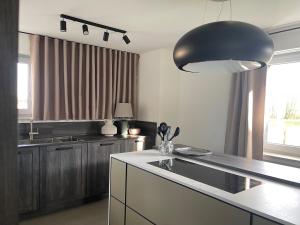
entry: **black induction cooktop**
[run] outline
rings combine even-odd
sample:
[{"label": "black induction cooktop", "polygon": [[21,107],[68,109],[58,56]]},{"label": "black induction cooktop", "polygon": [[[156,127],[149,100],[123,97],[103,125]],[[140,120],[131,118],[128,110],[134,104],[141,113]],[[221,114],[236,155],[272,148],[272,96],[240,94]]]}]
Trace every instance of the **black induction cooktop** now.
[{"label": "black induction cooktop", "polygon": [[252,188],[261,184],[261,182],[253,179],[237,175],[227,172],[201,165],[193,163],[183,160],[176,158],[171,159],[151,162],[149,164],[174,173],[200,182],[231,193],[235,194],[242,191]]}]

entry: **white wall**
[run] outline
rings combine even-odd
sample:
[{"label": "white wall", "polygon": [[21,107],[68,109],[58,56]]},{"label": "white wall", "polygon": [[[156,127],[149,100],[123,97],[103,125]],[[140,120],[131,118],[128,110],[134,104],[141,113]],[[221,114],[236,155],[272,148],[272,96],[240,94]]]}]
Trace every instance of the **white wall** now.
[{"label": "white wall", "polygon": [[138,118],[141,120],[154,122],[159,120],[159,102],[160,94],[159,90],[160,84],[160,77],[161,73],[160,68],[160,58],[158,57],[160,54],[160,50],[144,53],[140,58],[139,77],[138,103]]},{"label": "white wall", "polygon": [[169,50],[165,49],[158,49],[160,50],[151,51],[141,55],[140,60],[139,87],[139,93],[138,98],[139,102],[138,113],[138,119],[148,121],[152,121],[156,122],[161,121],[165,121],[171,125],[177,124],[178,114],[177,110],[179,85],[179,75],[176,69],[173,65],[169,59]]},{"label": "white wall", "polygon": [[26,55],[30,56],[30,43],[29,36],[28,34],[20,33],[19,34],[19,41],[18,46],[19,50],[19,54]]},{"label": "white wall", "polygon": [[225,136],[225,132],[230,88],[231,75],[227,74],[192,74],[179,71],[174,64],[172,56],[172,49],[161,49],[142,54],[140,59],[139,106],[138,119],[159,122],[165,121],[173,127],[179,126],[181,129],[181,134],[176,142],[179,143],[210,149],[217,152],[223,152]]},{"label": "white wall", "polygon": [[181,72],[180,75],[180,87],[179,108],[179,119],[182,132],[179,138],[180,143],[188,144],[193,146],[205,148],[217,152],[224,152],[224,147],[226,126],[228,106],[231,82],[231,74],[210,74],[206,73],[200,74],[192,74]]}]

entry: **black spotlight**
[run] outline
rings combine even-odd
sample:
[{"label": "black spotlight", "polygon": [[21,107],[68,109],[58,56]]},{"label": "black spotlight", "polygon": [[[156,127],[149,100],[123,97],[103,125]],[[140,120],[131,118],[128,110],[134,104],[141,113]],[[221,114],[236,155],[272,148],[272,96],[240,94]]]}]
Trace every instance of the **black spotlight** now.
[{"label": "black spotlight", "polygon": [[88,35],[89,34],[88,27],[85,23],[84,25],[82,25],[83,34],[86,35]]},{"label": "black spotlight", "polygon": [[108,41],[109,37],[109,32],[107,31],[105,31],[103,35],[103,41]]},{"label": "black spotlight", "polygon": [[66,22],[67,21],[61,20],[60,23],[60,31],[62,32],[66,32],[67,31]]},{"label": "black spotlight", "polygon": [[123,35],[123,39],[126,44],[129,44],[130,42],[130,40],[127,35]]}]

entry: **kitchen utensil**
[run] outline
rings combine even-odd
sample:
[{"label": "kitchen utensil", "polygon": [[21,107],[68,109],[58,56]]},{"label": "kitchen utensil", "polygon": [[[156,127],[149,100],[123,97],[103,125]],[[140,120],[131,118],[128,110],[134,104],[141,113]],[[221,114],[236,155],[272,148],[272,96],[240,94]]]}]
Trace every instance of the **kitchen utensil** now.
[{"label": "kitchen utensil", "polygon": [[180,128],[178,127],[176,127],[176,129],[173,135],[169,140],[170,141],[174,138],[180,134]]},{"label": "kitchen utensil", "polygon": [[167,124],[164,122],[163,121],[160,125],[160,129],[163,136],[163,140],[165,140],[166,133],[168,128]]},{"label": "kitchen utensil", "polygon": [[166,132],[166,140],[169,141],[170,137],[171,130],[171,126],[168,126],[168,128]]},{"label": "kitchen utensil", "polygon": [[162,133],[160,127],[160,125],[157,129],[157,132],[159,136],[160,136],[162,141],[163,141],[163,138]]}]

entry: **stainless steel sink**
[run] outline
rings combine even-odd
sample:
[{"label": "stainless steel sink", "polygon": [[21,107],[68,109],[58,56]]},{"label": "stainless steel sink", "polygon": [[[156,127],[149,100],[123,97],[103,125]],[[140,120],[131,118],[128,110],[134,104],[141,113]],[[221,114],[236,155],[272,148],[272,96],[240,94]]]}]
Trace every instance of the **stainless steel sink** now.
[{"label": "stainless steel sink", "polygon": [[20,145],[33,144],[38,144],[49,143],[53,143],[55,142],[54,138],[38,138],[40,139],[35,139],[31,140],[27,139],[23,140],[18,140],[18,144]]},{"label": "stainless steel sink", "polygon": [[63,137],[55,137],[54,140],[58,142],[75,142],[80,141],[80,139],[76,137],[70,136],[65,136]]}]

